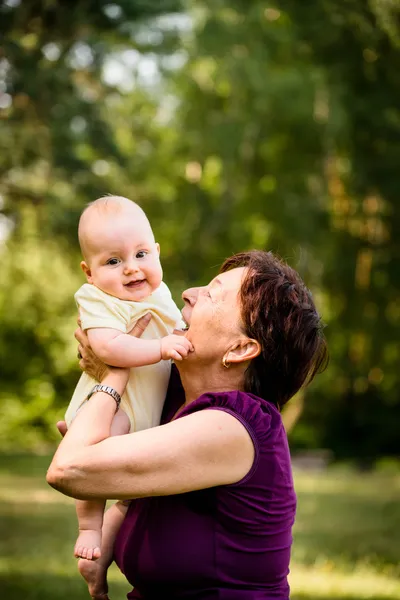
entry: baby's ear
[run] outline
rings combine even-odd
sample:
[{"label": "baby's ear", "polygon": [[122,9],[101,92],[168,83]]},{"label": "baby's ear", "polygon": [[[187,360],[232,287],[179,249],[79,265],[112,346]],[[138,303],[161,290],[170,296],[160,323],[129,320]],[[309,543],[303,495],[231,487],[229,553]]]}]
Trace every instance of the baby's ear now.
[{"label": "baby's ear", "polygon": [[88,283],[93,283],[93,279],[91,273],[91,271],[89,267],[85,261],[82,261],[80,264],[81,268],[85,274],[87,279]]},{"label": "baby's ear", "polygon": [[156,245],[156,249],[157,249],[159,256],[160,254],[160,247],[159,243],[154,244]]}]

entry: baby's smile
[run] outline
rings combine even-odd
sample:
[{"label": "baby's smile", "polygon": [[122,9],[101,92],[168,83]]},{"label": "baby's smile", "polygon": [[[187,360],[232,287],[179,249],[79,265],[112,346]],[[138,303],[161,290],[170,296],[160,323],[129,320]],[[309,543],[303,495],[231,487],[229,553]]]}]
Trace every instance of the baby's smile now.
[{"label": "baby's smile", "polygon": [[142,279],[138,280],[132,280],[123,286],[131,289],[134,288],[137,288],[146,283],[146,279]]}]

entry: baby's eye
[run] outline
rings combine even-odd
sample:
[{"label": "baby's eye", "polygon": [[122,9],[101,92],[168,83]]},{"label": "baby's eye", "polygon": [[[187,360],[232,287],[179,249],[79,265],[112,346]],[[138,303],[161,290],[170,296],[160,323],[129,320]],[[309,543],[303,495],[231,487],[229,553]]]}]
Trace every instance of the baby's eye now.
[{"label": "baby's eye", "polygon": [[142,250],[142,251],[137,252],[136,257],[136,258],[141,259],[139,258],[143,258],[148,254],[147,251]]},{"label": "baby's eye", "polygon": [[108,260],[106,264],[109,265],[113,266],[118,264],[120,262],[118,258],[112,258]]}]

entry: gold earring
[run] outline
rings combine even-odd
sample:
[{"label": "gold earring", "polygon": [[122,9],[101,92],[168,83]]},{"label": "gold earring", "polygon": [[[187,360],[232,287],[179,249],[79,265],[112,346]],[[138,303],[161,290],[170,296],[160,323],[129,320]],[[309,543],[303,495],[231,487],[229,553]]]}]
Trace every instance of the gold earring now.
[{"label": "gold earring", "polygon": [[227,361],[226,356],[224,356],[222,360],[222,364],[227,370],[230,366],[230,364],[227,364],[226,359]]}]

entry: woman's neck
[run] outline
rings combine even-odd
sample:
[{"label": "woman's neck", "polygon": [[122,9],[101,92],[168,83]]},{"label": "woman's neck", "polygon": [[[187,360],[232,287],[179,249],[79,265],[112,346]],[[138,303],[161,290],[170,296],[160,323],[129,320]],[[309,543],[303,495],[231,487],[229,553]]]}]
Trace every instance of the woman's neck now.
[{"label": "woman's neck", "polygon": [[233,366],[227,369],[220,365],[211,364],[205,365],[189,360],[176,363],[185,393],[185,405],[189,404],[205,393],[222,392],[237,390],[243,390],[243,381],[244,371],[242,367],[237,366]]}]

